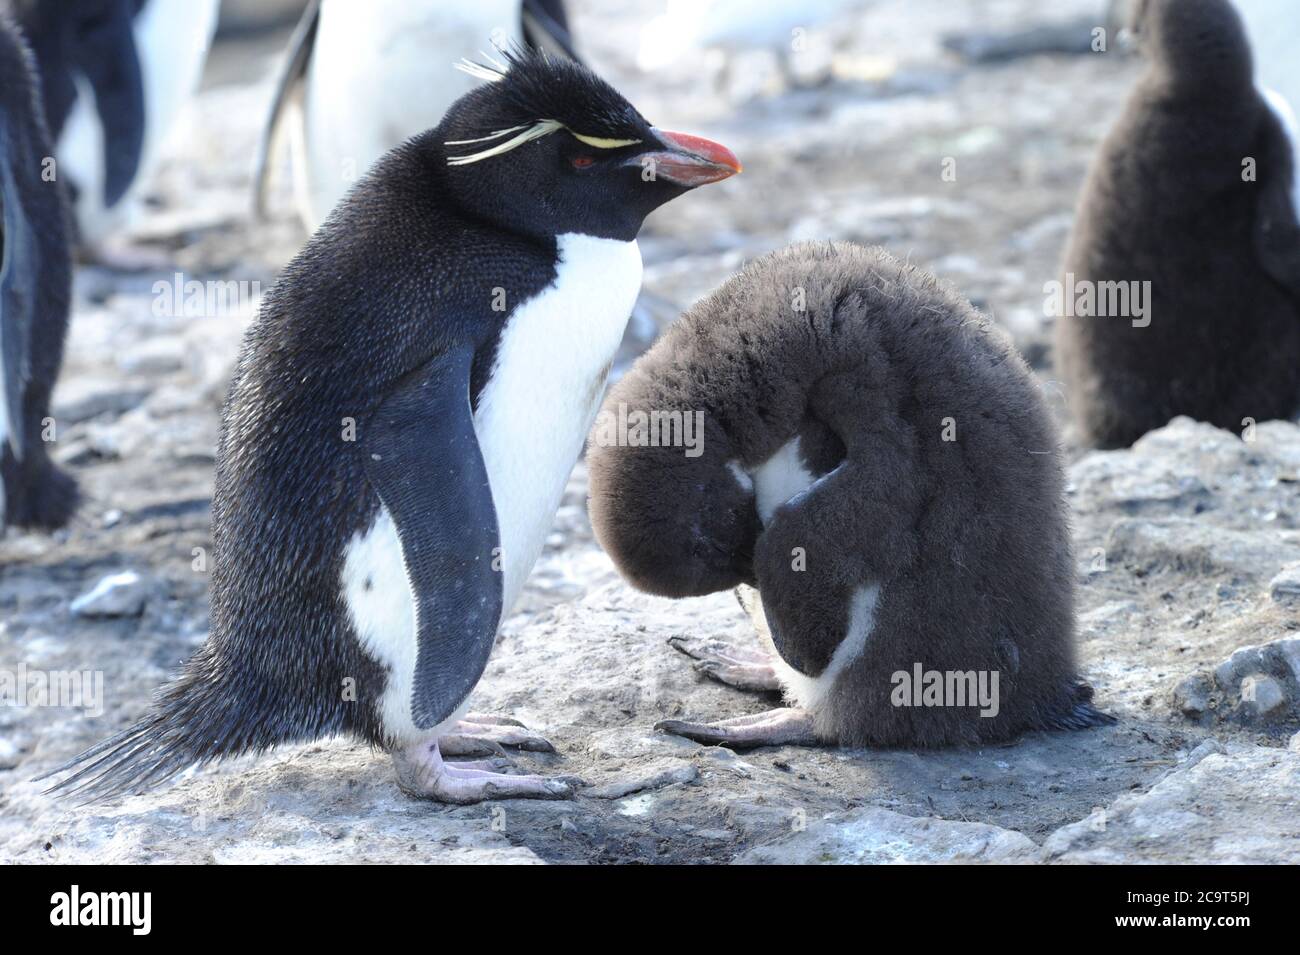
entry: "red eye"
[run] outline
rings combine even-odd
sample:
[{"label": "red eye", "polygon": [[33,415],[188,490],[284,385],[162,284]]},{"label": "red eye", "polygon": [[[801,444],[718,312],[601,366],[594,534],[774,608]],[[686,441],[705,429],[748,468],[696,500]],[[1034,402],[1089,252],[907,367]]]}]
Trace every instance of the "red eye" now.
[{"label": "red eye", "polygon": [[571,161],[573,167],[579,169],[586,168],[590,166],[594,163],[594,159],[590,156],[584,156],[586,155],[574,157]]}]

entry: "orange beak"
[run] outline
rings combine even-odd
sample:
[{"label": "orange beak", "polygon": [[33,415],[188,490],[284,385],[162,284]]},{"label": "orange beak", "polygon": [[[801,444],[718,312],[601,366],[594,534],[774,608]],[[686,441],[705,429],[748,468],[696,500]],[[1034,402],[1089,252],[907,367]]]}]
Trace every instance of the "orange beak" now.
[{"label": "orange beak", "polygon": [[724,146],[704,138],[682,133],[653,129],[654,134],[666,148],[661,151],[641,154],[635,158],[640,165],[652,167],[656,176],[689,188],[720,181],[742,172],[742,166],[735,154]]}]

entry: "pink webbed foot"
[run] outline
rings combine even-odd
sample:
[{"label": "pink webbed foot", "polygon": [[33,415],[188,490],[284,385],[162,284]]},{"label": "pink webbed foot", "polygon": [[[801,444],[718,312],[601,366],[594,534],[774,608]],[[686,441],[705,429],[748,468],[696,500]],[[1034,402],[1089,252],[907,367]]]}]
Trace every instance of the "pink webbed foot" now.
[{"label": "pink webbed foot", "polygon": [[495,771],[503,767],[501,759],[450,764],[443,759],[438,740],[412,746],[394,753],[394,761],[399,788],[410,795],[455,804],[471,804],[488,800],[521,798],[544,799],[562,799],[572,797],[581,783],[573,776],[546,777],[535,775],[516,775]]},{"label": "pink webbed foot", "polygon": [[449,733],[440,738],[440,751],[444,757],[479,756],[505,756],[504,747],[511,747],[530,752],[555,752],[554,746],[549,740],[524,726],[521,722],[510,717],[487,714],[469,713],[452,727]]},{"label": "pink webbed foot", "polygon": [[680,736],[709,745],[720,745],[734,749],[745,749],[763,746],[786,745],[817,746],[824,742],[815,733],[813,714],[807,710],[799,708],[779,708],[760,713],[712,722],[698,722],[678,720],[662,720],[655,725],[656,730]]},{"label": "pink webbed foot", "polygon": [[670,646],[697,661],[694,666],[697,671],[717,681],[742,690],[761,692],[779,692],[781,687],[768,655],[761,650],[723,641],[703,638],[677,636],[669,639]]}]

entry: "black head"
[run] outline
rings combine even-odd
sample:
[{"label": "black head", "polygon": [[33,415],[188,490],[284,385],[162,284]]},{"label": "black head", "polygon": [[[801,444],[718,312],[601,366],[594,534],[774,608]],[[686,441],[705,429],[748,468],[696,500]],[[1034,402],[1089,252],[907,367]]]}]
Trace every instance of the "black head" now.
[{"label": "black head", "polygon": [[[587,447],[590,478],[589,515],[598,541],[622,574],[637,590],[674,598],[709,594],[754,581],[754,547],[761,531],[753,492],[715,452],[729,443],[716,426],[707,424],[702,447],[709,449],[703,457],[691,458],[675,447],[634,447],[601,442],[599,422]],[[605,407],[608,414],[627,393],[615,391]],[[628,407],[646,410],[636,402]]]},{"label": "black head", "polygon": [[466,70],[488,81],[453,104],[434,134],[446,156],[447,178],[452,195],[467,211],[518,232],[549,236],[572,233],[627,240],[634,239],[649,212],[696,186],[724,179],[740,171],[740,163],[728,149],[705,139],[656,129],[625,99],[584,65],[535,52],[510,52],[500,67],[468,66]]},{"label": "black head", "polygon": [[1136,0],[1132,13],[1130,27],[1145,55],[1178,87],[1214,88],[1228,92],[1251,85],[1253,68],[1251,52],[1242,21],[1231,0]]}]

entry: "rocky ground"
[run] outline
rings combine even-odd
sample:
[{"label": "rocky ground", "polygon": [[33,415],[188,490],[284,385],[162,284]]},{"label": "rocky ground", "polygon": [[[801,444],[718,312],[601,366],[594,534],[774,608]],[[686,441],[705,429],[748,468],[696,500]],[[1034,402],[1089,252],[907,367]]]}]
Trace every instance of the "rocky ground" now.
[{"label": "rocky ground", "polygon": [[[88,265],[80,270],[67,359],[56,402],[59,458],[79,477],[87,500],[73,528],[50,537],[9,531],[0,544],[0,670],[92,670],[103,674],[102,714],[60,707],[0,707],[0,860],[27,862],[421,862],[1038,861],[1063,862],[1300,862],[1300,454],[1300,426],[1268,422],[1243,437],[1180,419],[1123,452],[1068,452],[1078,554],[1082,667],[1117,726],[1073,734],[1032,734],[1009,746],[935,752],[770,748],[738,754],[651,731],[662,717],[739,715],[771,704],[708,681],[666,642],[681,635],[748,639],[747,624],[729,594],[675,603],[632,592],[595,545],[585,511],[585,471],[576,469],[546,552],[475,693],[474,708],[511,713],[555,742],[556,753],[518,753],[520,768],[576,774],[590,784],[571,802],[512,801],[453,808],[401,796],[386,756],[344,740],[299,747],[194,773],[155,794],[83,809],[43,797],[32,777],[135,719],[177,663],[201,644],[207,629],[206,552],[218,408],[249,309],[215,308],[192,316],[161,305],[154,282],[193,279],[269,284],[303,239],[286,208],[272,224],[254,225],[246,212],[252,154],[283,32],[236,37],[217,46],[205,82],[129,235],[161,267],[132,273]],[[735,148],[746,174],[674,205],[651,221],[642,245],[656,312],[671,315],[752,256],[796,238],[829,237],[883,244],[951,280],[1013,333],[1059,408],[1063,398],[1050,377],[1042,287],[1052,276],[1087,162],[1140,67],[1122,54],[1042,55],[979,66],[944,50],[944,33],[1003,30],[1040,22],[1043,6],[1030,0],[868,0],[811,39],[792,67],[802,86],[782,89],[771,53],[747,53],[724,72],[705,54],[648,77],[632,65],[641,4],[577,3],[577,31],[588,55],[659,125],[709,134]],[[1100,17],[1099,2],[1054,3],[1051,17]],[[624,358],[641,350],[657,329],[644,322],[632,329]]]}]

